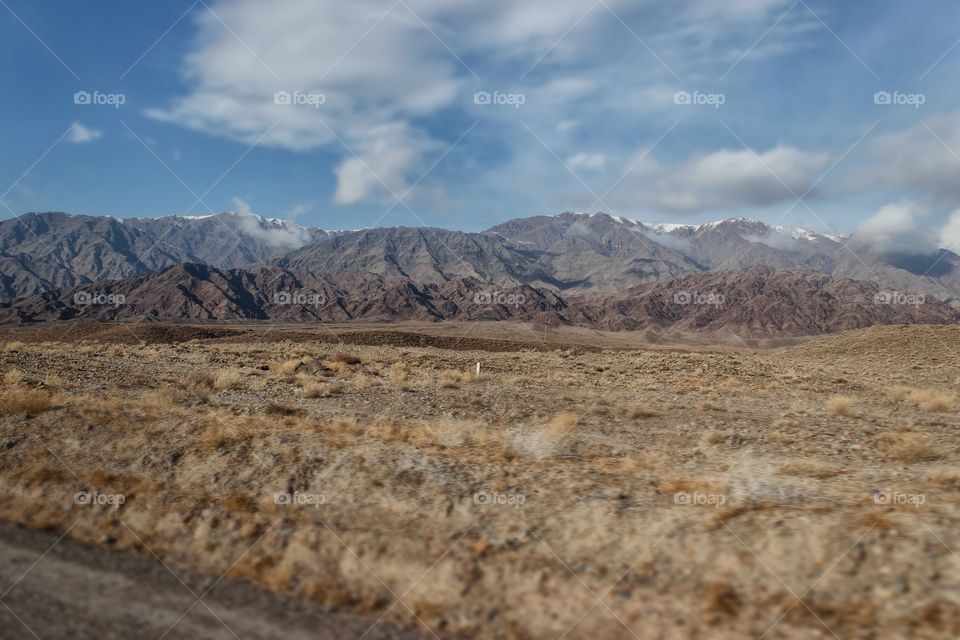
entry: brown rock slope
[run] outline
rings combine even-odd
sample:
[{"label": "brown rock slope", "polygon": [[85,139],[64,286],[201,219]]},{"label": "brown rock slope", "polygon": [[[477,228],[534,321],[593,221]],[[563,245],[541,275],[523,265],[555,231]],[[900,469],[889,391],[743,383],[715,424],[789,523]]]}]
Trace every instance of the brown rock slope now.
[{"label": "brown rock slope", "polygon": [[500,289],[471,278],[460,278],[439,284],[417,284],[408,279],[368,273],[321,276],[308,273],[294,273],[278,267],[222,270],[200,264],[183,264],[144,277],[105,282],[38,294],[0,307],[0,322],[37,322],[53,320],[127,321],[136,320],[179,321],[232,321],[341,322],[355,320],[426,320],[461,319],[495,320],[510,319],[556,323],[564,320],[560,314],[567,304],[553,293],[521,285]]},{"label": "brown rock slope", "polygon": [[636,287],[615,295],[589,298],[572,305],[584,315],[573,318],[576,322],[610,330],[636,330],[653,326],[696,331],[727,330],[746,335],[813,335],[886,324],[950,324],[960,322],[960,312],[932,297],[912,296],[908,293],[883,290],[875,283],[831,276],[823,273],[803,270],[775,270],[769,267],[752,267],[742,271],[730,272],[710,272]]},{"label": "brown rock slope", "polygon": [[204,265],[184,264],[151,275],[38,294],[0,307],[0,322],[27,323],[60,320],[118,321],[221,321],[342,322],[358,320],[511,320],[553,325],[572,324],[610,330],[672,329],[681,331],[722,332],[761,336],[795,336],[823,334],[881,324],[950,324],[960,322],[960,312],[933,298],[909,298],[906,293],[882,291],[878,285],[809,271],[754,267],[738,272],[709,272],[635,287],[618,294],[564,299],[550,290],[518,285],[501,288],[475,278],[456,278],[440,283],[417,283],[408,278],[368,273],[324,275],[292,272],[279,267],[221,270]]}]

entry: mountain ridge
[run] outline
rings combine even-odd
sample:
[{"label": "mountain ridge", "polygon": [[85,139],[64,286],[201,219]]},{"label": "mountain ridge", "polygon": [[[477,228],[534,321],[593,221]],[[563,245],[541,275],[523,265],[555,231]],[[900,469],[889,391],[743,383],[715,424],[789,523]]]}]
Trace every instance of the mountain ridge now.
[{"label": "mountain ridge", "polygon": [[753,267],[737,272],[708,272],[640,285],[616,294],[595,294],[564,297],[551,290],[521,285],[499,288],[472,277],[461,277],[444,282],[419,284],[405,277],[377,274],[330,274],[298,273],[275,266],[222,270],[207,265],[183,264],[144,276],[46,292],[0,306],[0,322],[93,321],[295,322],[509,320],[553,326],[571,325],[616,331],[666,330],[724,332],[753,336],[804,336],[884,324],[948,324],[960,322],[960,311],[938,300],[895,298],[875,284],[809,271]]},{"label": "mountain ridge", "polygon": [[613,293],[656,281],[715,271],[736,271],[755,266],[810,270],[877,283],[886,288],[933,296],[960,306],[960,257],[948,251],[927,255],[885,255],[866,247],[849,248],[850,238],[823,234],[800,227],[770,225],[754,218],[735,217],[698,225],[646,223],[601,213],[565,213],[512,219],[476,233],[426,227],[380,227],[350,230],[324,230],[245,212],[226,212],[204,216],[170,216],[126,219],[58,213],[31,213],[0,223],[0,301],[107,280],[143,276],[177,264],[198,263],[224,269],[275,266],[295,272],[332,273],[378,273],[386,277],[406,278],[418,285],[445,283],[460,278],[474,278],[498,286],[524,286],[551,290],[566,297],[582,294]]}]

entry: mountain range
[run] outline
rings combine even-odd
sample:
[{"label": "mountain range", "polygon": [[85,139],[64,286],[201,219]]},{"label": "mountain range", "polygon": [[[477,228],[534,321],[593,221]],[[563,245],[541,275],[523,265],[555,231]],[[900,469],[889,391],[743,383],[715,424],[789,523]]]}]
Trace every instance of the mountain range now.
[{"label": "mountain range", "polygon": [[210,216],[188,217],[180,216],[122,219],[106,216],[88,216],[63,213],[29,213],[0,223],[0,296],[7,300],[35,293],[100,281],[148,274],[176,264],[190,262],[207,264],[221,268],[230,268],[266,261],[298,248],[324,239],[336,233],[313,228],[305,228],[283,220],[236,212],[229,212]]},{"label": "mountain range", "polygon": [[0,297],[8,300],[50,290],[153,273],[175,264],[194,263],[226,269],[266,265],[316,273],[371,273],[408,278],[416,283],[435,284],[466,276],[498,284],[525,284],[565,293],[614,292],[656,280],[719,270],[738,270],[751,266],[809,270],[880,283],[883,287],[931,295],[952,303],[960,299],[960,257],[948,251],[923,256],[882,254],[856,244],[854,239],[830,236],[799,228],[773,226],[748,218],[733,218],[703,225],[652,225],[603,214],[566,214],[517,218],[479,233],[430,228],[386,227],[331,232],[249,213],[230,212],[209,216],[124,219],[56,213],[31,213],[0,223]]},{"label": "mountain range", "polygon": [[205,265],[184,264],[142,277],[103,282],[95,293],[83,286],[38,294],[0,308],[0,321],[25,323],[52,320],[131,321],[247,321],[326,322],[420,320],[515,320],[553,326],[576,325],[611,330],[725,331],[745,335],[810,335],[884,324],[950,324],[960,322],[960,311],[936,299],[913,303],[885,300],[878,285],[805,270],[776,270],[770,267],[752,267],[739,271],[710,272],[645,284],[614,294],[587,294],[565,298],[550,290],[521,284],[499,290],[473,277],[458,277],[443,283],[415,284],[410,278],[372,274],[331,274],[324,276],[272,267],[223,270]]},{"label": "mountain range", "polygon": [[[207,216],[122,219],[61,213],[31,213],[0,223],[0,321],[23,322],[57,319],[131,320],[135,319],[335,321],[362,319],[509,319],[625,330],[668,325],[694,329],[730,327],[796,335],[893,322],[956,322],[954,307],[960,307],[960,257],[944,250],[932,255],[891,255],[857,244],[856,238],[831,236],[800,228],[769,225],[750,218],[732,218],[702,225],[650,224],[604,214],[567,213],[514,219],[478,233],[432,228],[392,227],[329,231],[242,211]],[[726,305],[677,305],[672,299],[693,292],[723,293]],[[873,300],[894,295],[923,299],[924,305],[877,305]],[[122,295],[125,304],[77,304],[87,296]],[[290,304],[282,295],[311,296],[312,304]],[[524,304],[497,304],[507,296]],[[493,296],[488,305],[476,301]]]}]

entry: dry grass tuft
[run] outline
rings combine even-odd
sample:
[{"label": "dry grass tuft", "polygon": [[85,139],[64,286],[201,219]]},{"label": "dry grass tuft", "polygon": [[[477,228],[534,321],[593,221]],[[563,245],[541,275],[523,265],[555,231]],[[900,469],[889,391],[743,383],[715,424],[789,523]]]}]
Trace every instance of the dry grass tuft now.
[{"label": "dry grass tuft", "polygon": [[215,386],[215,380],[212,376],[205,372],[201,372],[197,371],[189,374],[184,382],[184,388],[190,392],[199,395],[205,395],[214,390]]},{"label": "dry grass tuft", "polygon": [[51,388],[56,389],[60,388],[64,386],[64,381],[58,376],[54,374],[48,374],[44,377],[43,386]]},{"label": "dry grass tuft", "polygon": [[354,382],[358,387],[363,388],[379,385],[380,381],[373,377],[365,373],[360,373],[354,378]]},{"label": "dry grass tuft", "polygon": [[951,394],[946,394],[931,390],[917,390],[910,396],[909,400],[916,403],[921,409],[931,412],[945,413],[953,409],[957,398]]},{"label": "dry grass tuft", "polygon": [[0,411],[7,413],[12,413],[29,415],[40,413],[48,409],[50,405],[50,395],[46,392],[41,390],[21,387],[15,387],[5,390],[0,396]]},{"label": "dry grass tuft", "polygon": [[264,410],[267,415],[280,416],[300,416],[304,413],[302,409],[291,405],[280,403],[268,403],[264,409]]},{"label": "dry grass tuft", "polygon": [[703,440],[706,444],[718,444],[724,440],[724,433],[715,429],[712,429],[704,433]]},{"label": "dry grass tuft", "polygon": [[929,389],[920,389],[903,386],[896,386],[885,389],[886,395],[892,399],[914,405],[926,411],[942,413],[950,411],[955,407],[956,399],[954,394],[941,392]]},{"label": "dry grass tuft", "polygon": [[459,372],[452,370],[441,372],[440,379],[440,384],[441,388],[457,388],[462,381],[462,377]]},{"label": "dry grass tuft", "polygon": [[930,472],[926,477],[928,481],[941,486],[948,487],[956,487],[960,486],[960,468],[950,467],[941,467]]},{"label": "dry grass tuft", "polygon": [[826,407],[829,414],[835,416],[852,416],[855,412],[854,407],[855,403],[854,399],[847,396],[836,395],[830,398],[826,403]]},{"label": "dry grass tuft", "polygon": [[303,393],[306,398],[315,398],[328,397],[340,394],[344,392],[344,386],[337,383],[308,383],[303,386]]},{"label": "dry grass tuft", "polygon": [[23,381],[24,376],[19,370],[15,369],[11,369],[4,373],[3,378],[3,384],[7,386],[15,386],[21,384]]},{"label": "dry grass tuft", "polygon": [[882,452],[887,459],[902,462],[919,462],[933,460],[941,457],[942,453],[941,447],[926,437],[916,433],[908,432],[886,434],[881,438]]},{"label": "dry grass tuft", "polygon": [[271,362],[268,364],[270,372],[277,375],[288,375],[297,371],[304,363],[303,358],[298,358],[280,362],[276,361]]},{"label": "dry grass tuft", "polygon": [[18,341],[11,341],[6,343],[4,347],[5,351],[10,352],[18,352],[24,349],[25,343]]},{"label": "dry grass tuft", "polygon": [[457,388],[460,384],[467,383],[474,383],[488,380],[486,374],[482,373],[478,374],[475,369],[471,368],[465,371],[450,369],[441,372],[440,379],[440,386],[443,388]]},{"label": "dry grass tuft", "polygon": [[515,439],[514,445],[518,453],[524,456],[539,459],[545,459],[562,455],[570,451],[570,440],[569,435],[578,422],[578,417],[571,411],[562,411],[554,416],[547,424],[530,432],[518,434]]},{"label": "dry grass tuft", "polygon": [[147,399],[148,404],[155,407],[166,408],[179,404],[180,397],[175,388],[165,385],[155,390]]},{"label": "dry grass tuft", "polygon": [[628,415],[632,419],[646,419],[656,417],[660,415],[659,413],[651,409],[639,405],[635,405],[630,410]]},{"label": "dry grass tuft", "polygon": [[344,352],[340,352],[335,355],[334,361],[343,363],[347,365],[357,365],[362,363],[361,358],[353,354]]},{"label": "dry grass tuft", "polygon": [[777,471],[780,475],[796,476],[823,479],[833,477],[842,473],[842,470],[833,466],[810,460],[797,460],[781,465]]},{"label": "dry grass tuft", "polygon": [[409,374],[409,370],[406,364],[402,362],[395,362],[388,368],[388,377],[391,382],[399,386],[403,385],[407,382]]},{"label": "dry grass tuft", "polygon": [[334,360],[332,361],[326,361],[322,364],[326,369],[332,372],[336,375],[342,378],[348,377],[352,372],[350,365],[349,365],[344,362]]},{"label": "dry grass tuft", "polygon": [[234,389],[240,386],[242,379],[242,374],[237,368],[228,368],[219,372],[214,380],[213,385],[214,389],[219,390],[225,390]]}]

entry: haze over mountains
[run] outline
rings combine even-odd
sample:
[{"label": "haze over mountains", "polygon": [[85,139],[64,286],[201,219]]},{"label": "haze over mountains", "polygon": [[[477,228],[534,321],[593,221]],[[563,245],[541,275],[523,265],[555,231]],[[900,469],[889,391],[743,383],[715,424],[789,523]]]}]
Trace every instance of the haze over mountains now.
[{"label": "haze over mountains", "polygon": [[[30,322],[51,319],[116,319],[342,321],[361,319],[508,319],[620,329],[670,325],[693,329],[735,327],[753,331],[799,335],[893,322],[956,322],[960,287],[958,256],[949,252],[922,256],[884,254],[846,239],[739,217],[702,225],[651,225],[608,215],[570,213],[514,219],[477,234],[444,229],[397,227],[328,232],[242,211],[208,216],[123,219],[54,213],[30,214],[0,223],[0,282],[7,306],[0,315],[4,321]],[[726,305],[671,305],[679,293],[723,291]],[[924,305],[876,305],[872,301],[885,290],[928,299]],[[93,292],[119,294],[126,302],[121,305],[78,305],[75,300]],[[277,294],[311,296],[311,304],[291,304]],[[483,296],[501,297],[477,305]]]}]

